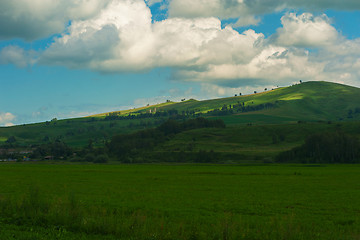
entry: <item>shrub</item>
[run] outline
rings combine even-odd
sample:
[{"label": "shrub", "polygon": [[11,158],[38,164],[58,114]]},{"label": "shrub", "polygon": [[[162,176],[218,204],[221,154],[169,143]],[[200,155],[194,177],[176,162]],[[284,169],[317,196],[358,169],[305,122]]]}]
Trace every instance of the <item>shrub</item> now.
[{"label": "shrub", "polygon": [[96,157],[94,163],[107,163],[109,160],[108,156],[106,155],[100,155]]},{"label": "shrub", "polygon": [[95,160],[95,156],[93,154],[89,153],[84,157],[86,158],[84,158],[86,162],[94,162]]}]

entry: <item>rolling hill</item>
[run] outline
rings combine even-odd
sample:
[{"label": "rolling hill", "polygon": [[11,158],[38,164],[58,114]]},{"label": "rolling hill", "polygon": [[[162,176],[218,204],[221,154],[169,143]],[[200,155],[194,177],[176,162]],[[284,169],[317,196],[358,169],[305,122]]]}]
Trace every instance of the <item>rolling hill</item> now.
[{"label": "rolling hill", "polygon": [[[272,103],[276,106],[270,108],[253,111],[244,112],[234,112],[231,117],[237,119],[230,123],[244,123],[248,122],[265,123],[272,123],[304,121],[339,121],[354,118],[360,119],[360,108],[356,113],[356,109],[360,107],[360,89],[355,87],[335,83],[325,82],[316,82],[314,81],[271,90],[260,93],[240,96],[199,101],[192,99],[181,102],[171,102],[118,112],[120,116],[125,116],[129,114],[138,114],[159,111],[177,110],[179,114],[186,112],[192,111],[197,114],[212,111],[216,109],[220,109],[224,106],[235,105],[243,102],[245,106],[258,106],[262,104]],[[94,116],[99,117],[103,117],[112,113],[102,113]],[[352,114],[348,115],[351,109]]]},{"label": "rolling hill", "polygon": [[41,144],[58,139],[74,147],[86,146],[90,139],[95,146],[101,146],[115,134],[127,133],[157,126],[170,117],[178,119],[191,118],[201,116],[208,118],[222,118],[228,127],[239,127],[248,125],[289,124],[304,122],[334,121],[339,122],[356,121],[360,120],[360,88],[329,82],[306,82],[304,83],[275,89],[255,94],[199,101],[192,99],[180,102],[169,102],[135,109],[99,114],[83,118],[61,120],[10,127],[0,127],[0,146],[13,136],[19,146],[25,147],[34,144]]}]

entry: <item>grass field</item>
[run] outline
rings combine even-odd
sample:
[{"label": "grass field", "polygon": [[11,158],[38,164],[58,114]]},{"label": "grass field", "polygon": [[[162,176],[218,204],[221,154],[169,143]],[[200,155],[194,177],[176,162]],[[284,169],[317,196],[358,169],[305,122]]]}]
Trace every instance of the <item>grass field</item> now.
[{"label": "grass field", "polygon": [[39,164],[0,164],[0,239],[170,239],[360,239],[360,165],[182,165],[79,165]]}]

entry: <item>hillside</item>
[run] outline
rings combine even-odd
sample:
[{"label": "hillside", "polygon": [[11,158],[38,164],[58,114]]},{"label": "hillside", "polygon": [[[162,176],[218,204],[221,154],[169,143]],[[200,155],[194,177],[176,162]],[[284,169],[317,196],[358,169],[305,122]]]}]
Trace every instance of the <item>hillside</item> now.
[{"label": "hillside", "polygon": [[[326,82],[307,82],[289,87],[281,88],[261,93],[243,96],[225,98],[202,101],[191,101],[183,103],[178,103],[162,107],[162,109],[176,109],[180,111],[193,109],[197,112],[204,112],[218,108],[220,108],[224,105],[232,105],[240,102],[244,102],[245,106],[250,105],[257,105],[269,103],[277,103],[276,107],[269,109],[244,113],[236,113],[234,114],[240,122],[252,121],[257,122],[283,122],[303,120],[303,121],[332,120],[334,121],[347,119],[349,110],[355,111],[355,109],[360,107],[360,89],[344,85]],[[242,116],[246,120],[241,120]],[[351,117],[360,117],[357,115]]]},{"label": "hillside", "polygon": [[208,118],[222,118],[228,127],[246,126],[250,124],[254,125],[279,124],[290,124],[300,122],[337,121],[360,121],[360,89],[354,87],[328,82],[307,82],[292,86],[274,89],[260,93],[241,96],[198,101],[193,99],[180,102],[168,102],[156,105],[116,112],[99,114],[83,118],[52,121],[42,123],[0,128],[0,146],[5,144],[10,137],[14,137],[18,146],[26,147],[35,144],[41,144],[52,141],[60,140],[74,147],[80,147],[88,145],[90,139],[94,146],[103,146],[105,142],[110,140],[113,135],[132,132],[157,126],[170,117],[180,120],[200,116]]},{"label": "hillside", "polygon": [[[356,119],[360,119],[360,89],[355,87],[335,83],[325,82],[306,82],[304,83],[295,85],[288,87],[279,88],[255,94],[240,96],[199,101],[192,99],[181,102],[171,102],[118,112],[112,112],[123,116],[150,113],[165,111],[176,110],[178,114],[183,114],[187,112],[198,114],[205,114],[210,111],[219,110],[223,107],[235,106],[240,103],[250,107],[254,107],[266,104],[272,104],[273,106],[267,108],[243,112],[234,111],[230,114],[217,114],[223,117],[225,115],[231,115],[231,117],[225,117],[226,121],[231,124],[240,123],[275,123],[305,121],[338,121]],[[105,113],[94,116],[103,117],[113,113]],[[216,114],[208,113],[209,116]]]}]

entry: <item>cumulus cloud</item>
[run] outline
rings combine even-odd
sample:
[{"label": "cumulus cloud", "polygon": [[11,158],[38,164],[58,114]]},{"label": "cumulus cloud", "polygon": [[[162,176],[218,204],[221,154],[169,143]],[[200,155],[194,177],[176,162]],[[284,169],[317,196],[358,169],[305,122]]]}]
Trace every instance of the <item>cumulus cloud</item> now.
[{"label": "cumulus cloud", "polygon": [[329,80],[352,85],[359,86],[360,72],[360,38],[352,40],[342,38],[337,42],[339,43],[328,46],[324,49],[320,49],[319,53],[316,57],[316,60],[320,62],[326,63],[323,73],[326,77],[325,80],[328,79]]},{"label": "cumulus cloud", "polygon": [[148,55],[151,51],[152,43],[149,33],[151,30],[151,15],[150,11],[143,1],[126,0],[124,1],[114,1],[98,15],[90,20],[74,21],[68,30],[68,32],[61,37],[56,39],[54,43],[45,51],[40,61],[55,64],[61,64],[70,67],[86,67],[101,71],[113,71],[137,69],[138,64],[144,64],[144,59],[148,59]]},{"label": "cumulus cloud", "polygon": [[0,64],[13,64],[18,67],[22,68],[33,65],[36,61],[36,52],[32,51],[26,51],[23,49],[17,46],[11,46],[11,45],[3,48],[0,52]]},{"label": "cumulus cloud", "polygon": [[220,19],[230,19],[234,18],[238,21],[232,26],[238,27],[242,26],[257,25],[261,19],[254,17],[254,11],[248,5],[245,0],[200,0],[196,1],[190,0],[173,0],[169,2],[168,11],[170,17],[191,18],[206,17],[216,17]]},{"label": "cumulus cloud", "polygon": [[[0,2],[0,39],[5,39],[20,38],[30,41],[41,38],[45,38],[55,34],[62,33],[69,22],[90,19],[94,17],[107,8],[109,4],[124,2],[121,0],[79,0],[69,1],[47,0],[18,0],[14,1],[6,0]],[[167,8],[170,17],[190,18],[209,17],[216,17],[222,19],[236,18],[238,20],[235,26],[239,26],[256,25],[260,19],[254,16],[288,9],[322,10],[327,9],[354,10],[360,9],[360,2],[357,0],[345,0],[341,1],[325,0],[320,1],[306,0],[286,0],[282,1],[272,0],[199,0],[195,1],[191,0],[140,0],[151,6],[157,3],[161,3],[163,8]]]},{"label": "cumulus cloud", "polygon": [[163,0],[145,0],[146,3],[150,6],[154,5],[154,4],[163,2]]},{"label": "cumulus cloud", "polygon": [[2,113],[0,111],[0,126],[12,126],[15,125],[11,122],[17,117],[11,113],[10,112]]},{"label": "cumulus cloud", "polygon": [[[169,10],[178,4],[177,10],[181,11],[181,4],[188,3],[187,8],[197,12],[184,18],[180,13],[162,21],[154,22],[148,5],[154,4],[159,1],[124,0],[107,2],[96,14],[92,8],[78,15],[60,37],[55,38],[53,43],[41,53],[39,64],[62,65],[71,68],[85,68],[102,72],[137,72],[159,67],[174,67],[173,79],[179,80],[205,82],[232,88],[247,85],[268,85],[269,81],[275,85],[280,85],[285,82],[301,79],[306,80],[322,80],[335,81],[341,79],[348,82],[355,81],[360,76],[359,72],[360,40],[347,40],[337,32],[326,15],[315,16],[309,13],[300,14],[286,13],[281,20],[283,26],[272,36],[265,38],[263,34],[250,29],[240,33],[230,26],[222,27],[220,17],[240,15],[232,11],[240,7],[244,13],[241,24],[255,24],[258,20],[247,14],[249,9],[255,9],[263,1],[231,0],[227,1],[211,0],[205,2],[184,0],[180,2],[173,0],[169,2]],[[22,61],[27,52],[14,46],[2,50],[0,60],[4,63],[17,63],[19,67],[26,65],[28,61]],[[300,4],[300,1],[286,1],[278,8]],[[260,12],[269,7],[267,3],[255,11]],[[317,51],[308,51],[308,47],[317,49]],[[209,12],[213,15],[218,17],[206,17]],[[93,0],[91,6],[96,6],[97,1]],[[202,3],[202,7],[198,8],[194,5]],[[225,7],[218,9],[220,5]],[[80,3],[85,1],[74,1]]]},{"label": "cumulus cloud", "polygon": [[234,62],[227,64],[209,65],[206,71],[194,71],[184,70],[178,73],[181,78],[202,82],[205,81],[211,83],[229,87],[244,86],[266,86],[269,82],[273,85],[280,85],[295,79],[310,79],[315,80],[323,72],[324,64],[320,62],[316,62],[311,60],[306,52],[302,51],[289,50],[283,47],[267,46],[256,56],[248,63],[240,63]]},{"label": "cumulus cloud", "polygon": [[[177,71],[173,75],[174,79],[193,81],[206,81],[228,86],[259,83],[271,80],[279,83],[297,78],[308,79],[318,78],[319,73],[323,72],[324,66],[323,62],[317,62],[310,56],[308,51],[297,47],[308,45],[318,45],[329,42],[329,38],[336,38],[336,31],[330,24],[325,16],[314,17],[310,14],[304,14],[299,16],[288,14],[283,19],[283,28],[279,29],[275,43],[264,38],[263,34],[250,30],[240,33],[229,27],[221,28],[221,21],[217,18],[197,18],[193,19],[171,18],[158,22],[152,23],[150,10],[143,1],[130,0],[119,2],[114,2],[93,19],[84,21],[75,21],[69,29],[68,33],[59,38],[44,53],[41,59],[41,63],[48,64],[59,64],[74,68],[88,68],[99,71],[108,72],[137,71],[145,70],[157,67],[176,67]],[[320,35],[322,39],[310,38],[315,34]],[[325,32],[334,34],[327,37],[321,36]],[[297,38],[294,34],[305,35],[302,39]],[[296,26],[301,26],[300,33],[296,32]],[[284,38],[291,34],[293,38]]]},{"label": "cumulus cloud", "polygon": [[158,67],[180,67],[203,68],[210,63],[247,62],[256,55],[259,51],[255,45],[260,45],[264,37],[263,34],[258,34],[251,30],[240,34],[230,27],[222,28],[220,19],[214,18],[198,18],[194,19],[172,18],[159,22],[152,23],[150,10],[143,1],[128,0],[119,2],[113,2],[96,17],[86,21],[74,21],[68,30],[68,33],[57,39],[42,55],[40,62],[44,64],[59,64],[74,68],[89,68],[100,71],[107,72],[136,71]]},{"label": "cumulus cloud", "polygon": [[250,15],[259,15],[269,13],[276,11],[281,11],[285,9],[290,9],[299,8],[309,10],[317,10],[332,9],[349,10],[360,9],[360,2],[357,0],[348,0],[340,1],[324,0],[320,1],[306,0],[285,0],[281,1],[275,0],[201,0],[197,1],[187,0],[171,0],[169,3],[169,15],[172,17],[183,17],[190,18],[216,16],[223,19],[233,18]]},{"label": "cumulus cloud", "polygon": [[238,17],[237,21],[233,24],[231,26],[236,28],[237,27],[242,27],[254,25],[255,26],[259,24],[261,20],[260,18],[256,17],[253,15],[244,15],[246,16],[242,16]]},{"label": "cumulus cloud", "polygon": [[326,45],[333,45],[337,41],[338,37],[338,33],[334,27],[330,24],[330,20],[328,18],[325,14],[316,17],[309,13],[304,13],[300,15],[296,15],[295,13],[289,13],[281,18],[282,28],[278,29],[276,38],[277,44],[285,46],[306,47],[322,47]]},{"label": "cumulus cloud", "polygon": [[4,1],[0,1],[0,39],[22,38],[28,41],[41,38],[47,37],[50,35],[63,32],[63,31],[70,20],[74,20],[89,19],[98,13],[99,9],[103,8],[108,4],[109,0],[81,0],[69,1],[47,0],[18,0],[14,1],[6,0]]}]

